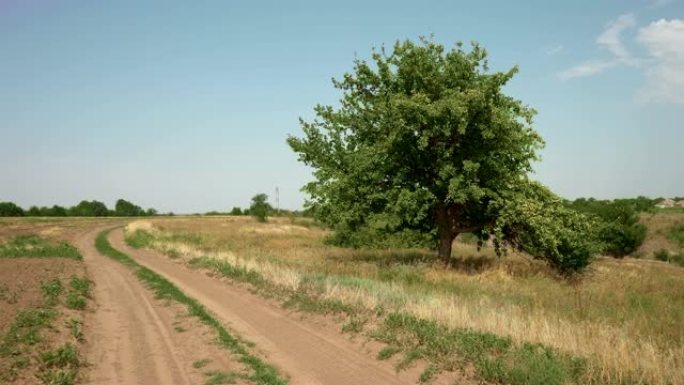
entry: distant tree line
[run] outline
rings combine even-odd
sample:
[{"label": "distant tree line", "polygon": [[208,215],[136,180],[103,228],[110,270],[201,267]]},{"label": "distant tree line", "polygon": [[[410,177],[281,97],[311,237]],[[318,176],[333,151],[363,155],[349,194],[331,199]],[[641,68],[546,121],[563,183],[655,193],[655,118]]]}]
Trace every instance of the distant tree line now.
[{"label": "distant tree line", "polygon": [[124,199],[120,199],[116,201],[114,209],[111,210],[102,202],[95,200],[90,201],[84,200],[72,207],[65,207],[57,205],[50,207],[45,207],[31,206],[27,211],[12,202],[0,202],[0,216],[5,217],[21,217],[25,216],[32,217],[127,217],[150,216],[158,215],[157,210],[150,208],[146,210]]},{"label": "distant tree line", "polygon": [[573,201],[565,201],[568,207],[592,217],[597,221],[594,230],[597,238],[601,244],[601,248],[604,254],[620,258],[635,252],[644,241],[646,234],[646,226],[639,222],[639,214],[643,212],[653,212],[659,199],[653,199],[642,196],[636,198],[608,200],[599,200],[592,198],[580,198]]}]

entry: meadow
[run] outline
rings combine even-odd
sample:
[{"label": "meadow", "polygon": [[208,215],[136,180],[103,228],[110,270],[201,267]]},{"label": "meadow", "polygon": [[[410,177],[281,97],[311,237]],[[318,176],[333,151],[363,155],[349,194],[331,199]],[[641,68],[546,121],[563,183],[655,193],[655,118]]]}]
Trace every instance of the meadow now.
[{"label": "meadow", "polygon": [[[387,346],[378,355],[380,359],[394,358],[400,369],[420,359],[428,363],[420,379],[426,382],[443,371],[462,371],[485,381],[526,384],[603,383],[628,384],[678,384],[684,376],[684,269],[674,264],[648,259],[599,257],[583,276],[570,280],[559,277],[543,263],[515,251],[499,259],[490,248],[478,249],[467,236],[455,243],[453,268],[445,269],[430,250],[359,250],[331,247],[324,242],[327,231],[304,219],[270,218],[269,223],[259,223],[248,217],[185,217],[181,218],[152,218],[134,222],[127,227],[127,240],[132,246],[153,248],[180,262],[250,284],[263,294],[281,298],[283,305],[303,310],[341,314],[342,330],[383,342]],[[657,236],[666,230],[650,230],[645,247],[658,241]],[[655,214],[650,221],[678,222],[677,218],[664,219]]]}]

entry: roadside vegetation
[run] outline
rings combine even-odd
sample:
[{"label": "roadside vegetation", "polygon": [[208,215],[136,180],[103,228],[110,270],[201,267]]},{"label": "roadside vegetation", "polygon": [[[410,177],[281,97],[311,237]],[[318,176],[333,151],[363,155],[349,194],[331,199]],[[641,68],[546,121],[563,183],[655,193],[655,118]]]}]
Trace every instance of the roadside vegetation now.
[{"label": "roadside vegetation", "polygon": [[[250,369],[245,373],[232,373],[217,372],[211,374],[208,383],[214,384],[229,383],[237,379],[248,380],[257,384],[271,385],[288,384],[287,380],[280,375],[276,369],[251,353],[245,343],[235,337],[202,305],[194,299],[189,297],[171,282],[149,269],[139,264],[129,256],[113,248],[107,239],[108,231],[104,231],[97,236],[95,245],[98,251],[102,254],[116,260],[133,269],[140,280],[144,283],[156,294],[158,298],[172,300],[186,306],[189,314],[197,318],[204,324],[212,328],[217,334],[217,340],[220,345],[239,357],[239,361]],[[204,366],[198,363],[199,367]]]},{"label": "roadside vegetation", "polygon": [[487,244],[478,250],[477,239],[466,237],[455,242],[452,268],[445,270],[434,254],[428,249],[342,249],[324,243],[329,231],[314,227],[292,226],[286,218],[273,218],[267,225],[236,216],[232,218],[193,218],[134,222],[127,227],[126,240],[131,246],[155,249],[182,263],[249,284],[266,296],[279,298],[283,304],[304,311],[339,314],[343,319],[341,329],[385,342],[388,347],[379,353],[379,358],[393,358],[400,369],[415,360],[428,361],[428,366],[422,378],[426,381],[445,370],[475,371],[477,378],[515,384],[614,383],[672,384],[684,377],[684,333],[680,325],[684,310],[684,273],[679,268],[631,259],[617,260],[601,258],[581,277],[569,282],[544,263],[515,252],[502,259]]},{"label": "roadside vegetation", "polygon": [[[12,273],[2,275],[0,287],[0,304],[2,311],[0,318],[0,383],[34,383],[35,379],[40,383],[48,385],[70,385],[81,381],[81,369],[88,364],[79,350],[86,337],[83,332],[83,312],[89,305],[91,283],[83,274],[80,255],[74,247],[65,243],[53,244],[34,235],[17,237],[0,246],[0,260],[3,269],[9,269],[11,264]],[[10,261],[2,258],[13,258]]]}]

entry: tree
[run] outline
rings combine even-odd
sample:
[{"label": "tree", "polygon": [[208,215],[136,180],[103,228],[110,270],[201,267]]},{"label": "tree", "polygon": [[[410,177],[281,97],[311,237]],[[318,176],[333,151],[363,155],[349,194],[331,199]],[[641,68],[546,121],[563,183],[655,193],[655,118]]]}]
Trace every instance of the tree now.
[{"label": "tree", "polygon": [[145,211],[141,207],[123,199],[116,200],[114,214],[117,216],[131,217],[136,216],[145,216]]},{"label": "tree", "polygon": [[[335,242],[355,246],[388,240],[401,242],[406,246],[430,243],[438,245],[438,254],[446,263],[450,260],[453,240],[461,232],[475,232],[483,239],[499,230],[498,235],[514,243],[521,233],[511,229],[522,228],[519,223],[495,224],[512,199],[528,199],[531,185],[527,176],[543,142],[531,125],[535,111],[517,100],[504,94],[502,89],[517,71],[517,67],[505,72],[489,73],[486,51],[474,42],[470,51],[465,51],[460,43],[450,51],[434,41],[422,38],[417,44],[411,41],[397,42],[390,53],[373,51],[371,63],[356,59],[353,70],[332,84],[343,93],[339,107],[316,105],[314,121],[300,121],[304,134],[302,138],[290,136],[287,141],[301,161],[314,168],[314,180],[303,187],[311,198],[307,205],[321,222],[335,229]],[[560,199],[553,198],[539,207],[552,206],[562,211]]]},{"label": "tree", "polygon": [[243,215],[242,209],[239,207],[233,207],[230,213],[230,215],[238,216]]},{"label": "tree", "polygon": [[249,213],[253,216],[260,222],[266,222],[268,214],[272,209],[271,205],[267,201],[269,197],[265,194],[261,193],[256,195],[252,198],[252,202],[249,209]]},{"label": "tree", "polygon": [[95,200],[91,201],[87,201],[83,200],[78,205],[71,207],[68,211],[69,216],[94,217],[99,217],[108,216],[110,213],[108,209],[104,203]]},{"label": "tree", "polygon": [[23,209],[12,202],[0,202],[0,217],[21,217],[25,214]]}]

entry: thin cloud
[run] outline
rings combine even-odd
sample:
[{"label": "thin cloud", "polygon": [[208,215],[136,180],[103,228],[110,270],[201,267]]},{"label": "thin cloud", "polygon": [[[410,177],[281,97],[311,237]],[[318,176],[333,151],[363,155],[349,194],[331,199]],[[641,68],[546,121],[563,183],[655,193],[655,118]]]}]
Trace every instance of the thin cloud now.
[{"label": "thin cloud", "polygon": [[559,79],[565,80],[596,75],[619,64],[637,66],[639,63],[626,48],[622,40],[622,36],[623,32],[636,26],[636,21],[633,14],[624,14],[607,24],[604,30],[596,39],[596,44],[605,49],[612,54],[613,59],[607,60],[593,60],[582,63],[560,72],[557,75]]},{"label": "thin cloud", "polygon": [[633,14],[625,14],[620,16],[615,20],[609,23],[601,35],[597,37],[596,42],[599,46],[609,51],[620,61],[626,64],[635,64],[636,62],[629,51],[627,50],[622,41],[622,36],[623,32],[636,26],[636,21]]},{"label": "thin cloud", "polygon": [[558,44],[548,48],[545,52],[546,54],[550,56],[557,54],[563,51],[564,51],[564,46],[560,44]]},{"label": "thin cloud", "polygon": [[615,66],[618,64],[616,61],[591,61],[577,65],[559,73],[558,76],[561,80],[567,80],[575,78],[590,76],[595,75]]},{"label": "thin cloud", "polygon": [[646,83],[639,92],[637,96],[638,100],[646,102],[684,103],[684,20],[678,19],[669,20],[660,19],[639,30],[637,36],[637,41],[644,46],[649,55],[649,65],[645,71]]}]

